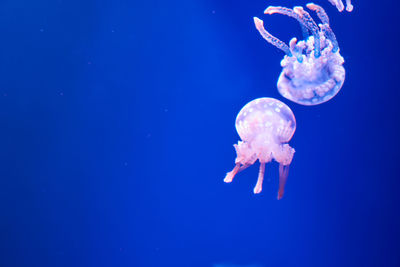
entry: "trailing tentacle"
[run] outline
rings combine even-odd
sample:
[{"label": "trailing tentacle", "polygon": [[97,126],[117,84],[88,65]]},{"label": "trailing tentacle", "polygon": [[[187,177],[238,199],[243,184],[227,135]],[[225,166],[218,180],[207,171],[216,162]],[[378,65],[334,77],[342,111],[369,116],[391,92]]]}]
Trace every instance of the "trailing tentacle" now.
[{"label": "trailing tentacle", "polygon": [[318,14],[317,15],[323,24],[318,25],[322,31],[327,38],[328,39],[332,42],[333,46],[332,52],[337,52],[339,48],[337,40],[335,35],[329,25],[329,18],[327,14],[324,9],[320,6],[312,3],[310,3],[306,5],[309,9],[314,11]]},{"label": "trailing tentacle", "polygon": [[[336,7],[341,13],[344,9],[344,6],[342,0],[328,0],[332,5],[336,6]],[[351,4],[351,0],[346,0],[346,11],[351,12],[353,9],[353,5]]]},{"label": "trailing tentacle", "polygon": [[331,41],[333,46],[332,51],[334,53],[338,51],[339,50],[339,46],[335,35],[334,33],[329,26],[330,25],[323,24],[321,24],[319,25],[321,29],[328,40],[329,39]]},{"label": "trailing tentacle", "polygon": [[335,7],[339,10],[338,11],[342,12],[344,10],[344,6],[342,1],[340,0],[328,0],[332,5],[337,6]]},{"label": "trailing tentacle", "polygon": [[351,4],[351,0],[346,0],[346,11],[351,12],[353,9],[353,5]]},{"label": "trailing tentacle", "polygon": [[311,32],[314,37],[315,55],[317,59],[320,55],[320,42],[319,29],[317,25],[308,12],[303,9],[302,7],[298,6],[293,8],[293,11],[299,15],[303,22],[306,26]]},{"label": "trailing tentacle", "polygon": [[324,24],[328,24],[329,26],[329,18],[327,14],[324,9],[320,6],[316,4],[312,3],[310,3],[306,5],[309,9],[314,11],[316,12],[318,17],[321,21]]},{"label": "trailing tentacle", "polygon": [[265,14],[269,14],[269,15],[277,13],[279,14],[286,15],[290,17],[294,18],[299,22],[302,32],[304,40],[308,39],[309,35],[309,30],[302,20],[298,14],[297,14],[291,9],[285,7],[277,6],[269,6],[264,12]]},{"label": "trailing tentacle", "polygon": [[263,25],[263,21],[256,17],[254,17],[254,22],[257,29],[262,36],[265,40],[286,53],[286,55],[291,56],[292,56],[292,54],[288,45],[283,42],[266,31]]}]

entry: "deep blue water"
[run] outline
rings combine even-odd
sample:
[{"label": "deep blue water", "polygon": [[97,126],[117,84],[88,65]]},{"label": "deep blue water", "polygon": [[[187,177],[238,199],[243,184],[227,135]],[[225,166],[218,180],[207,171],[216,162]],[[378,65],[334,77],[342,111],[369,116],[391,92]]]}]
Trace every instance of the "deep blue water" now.
[{"label": "deep blue water", "polygon": [[[281,97],[276,88],[283,53],[265,42],[254,28],[252,16],[263,18],[267,29],[287,43],[293,35],[301,38],[301,32],[295,20],[282,16],[265,16],[261,13],[269,5],[305,5],[304,0],[202,1],[126,1],[5,0],[0,2],[0,178],[0,266],[220,266],[224,264],[264,266],[400,266],[400,239],[399,88],[399,2],[390,0],[354,2],[355,11],[340,13],[325,0],[318,1],[327,11],[339,42],[347,73],[345,84],[339,94],[327,103],[312,107],[300,106]],[[258,97],[274,97],[289,105],[297,118],[297,130],[290,144],[296,149],[284,198],[277,201],[278,164],[267,164],[263,192],[259,196],[251,193],[257,178],[258,164],[239,174],[231,185],[223,183],[224,174],[233,168],[235,153],[232,145],[239,140],[233,122],[242,105]]]}]

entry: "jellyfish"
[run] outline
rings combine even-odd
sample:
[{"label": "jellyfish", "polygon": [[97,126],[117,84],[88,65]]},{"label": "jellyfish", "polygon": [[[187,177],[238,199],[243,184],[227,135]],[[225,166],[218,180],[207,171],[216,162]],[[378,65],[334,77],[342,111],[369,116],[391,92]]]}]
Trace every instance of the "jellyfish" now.
[{"label": "jellyfish", "polygon": [[297,38],[292,38],[288,45],[270,34],[265,29],[263,25],[263,21],[256,17],[254,17],[255,26],[264,39],[281,50],[286,54],[281,62],[282,70],[277,83],[278,90],[282,96],[294,102],[304,105],[317,105],[325,102],[333,98],[341,89],[345,79],[345,70],[343,66],[344,60],[339,51],[339,47],[335,35],[331,29],[329,23],[329,19],[324,9],[316,4],[310,3],[306,6],[311,10],[315,11],[321,22],[318,26],[309,13],[299,6],[292,9],[281,7],[270,6],[265,10],[264,14],[272,14],[276,13],[286,15],[295,19],[299,22],[302,28],[304,40],[297,42]]},{"label": "jellyfish", "polygon": [[253,193],[257,194],[262,191],[262,187],[265,169],[265,164],[272,161],[273,159],[279,163],[279,182],[278,199],[283,198],[285,184],[288,176],[289,166],[293,158],[295,150],[287,144],[291,140],[296,128],[296,121],[293,113],[289,107],[277,99],[271,98],[258,98],[246,104],[240,111],[237,116],[235,125],[241,141],[234,145],[237,155],[235,162],[235,166],[232,171],[228,172],[223,182],[230,183],[237,173],[245,169],[259,160],[260,164],[258,179]]},{"label": "jellyfish", "polygon": [[[336,6],[336,7],[341,13],[344,9],[344,5],[342,1],[343,0],[328,0],[332,5]],[[351,12],[353,9],[353,5],[351,4],[351,0],[346,0],[346,11]]]}]

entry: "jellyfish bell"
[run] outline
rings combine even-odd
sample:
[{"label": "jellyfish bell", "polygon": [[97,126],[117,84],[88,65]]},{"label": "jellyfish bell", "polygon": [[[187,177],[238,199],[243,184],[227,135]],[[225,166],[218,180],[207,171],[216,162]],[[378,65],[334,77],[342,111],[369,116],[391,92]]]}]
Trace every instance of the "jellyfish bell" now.
[{"label": "jellyfish bell", "polygon": [[234,145],[237,155],[234,169],[226,175],[224,181],[228,183],[232,181],[235,175],[240,171],[245,169],[259,160],[260,166],[257,184],[253,190],[256,195],[262,191],[262,186],[265,170],[265,164],[274,160],[279,163],[279,184],[278,199],[283,198],[284,189],[287,179],[289,166],[293,158],[295,150],[287,144],[291,139],[296,129],[296,121],[293,113],[288,106],[278,100],[271,98],[258,98],[246,104],[239,112],[236,119],[236,129],[240,137],[241,141]]},{"label": "jellyfish bell", "polygon": [[278,90],[282,96],[294,102],[304,105],[317,105],[325,102],[331,99],[339,92],[343,85],[345,78],[345,70],[343,66],[344,60],[340,54],[340,50],[335,35],[329,25],[329,19],[324,9],[316,4],[310,3],[306,5],[310,10],[315,11],[322,23],[317,25],[308,12],[301,7],[290,8],[270,6],[265,10],[264,14],[282,14],[296,19],[302,27],[304,40],[297,41],[297,38],[292,38],[288,45],[273,36],[265,30],[262,19],[254,18],[255,26],[265,40],[285,52],[286,54],[281,62],[282,70],[277,83]]},{"label": "jellyfish bell", "polygon": [[[321,104],[330,100],[339,92],[343,85],[345,78],[345,70],[343,66],[344,60],[342,56],[338,52],[332,53],[333,44],[322,35],[320,39],[321,49],[321,56],[317,58],[312,53],[308,56],[303,56],[303,60],[300,62],[294,57],[285,56],[281,63],[282,71],[278,79],[277,86],[279,93],[284,97],[296,103],[304,105],[316,105]],[[308,49],[312,48],[313,36],[310,36],[307,42],[302,41],[295,45]]]}]

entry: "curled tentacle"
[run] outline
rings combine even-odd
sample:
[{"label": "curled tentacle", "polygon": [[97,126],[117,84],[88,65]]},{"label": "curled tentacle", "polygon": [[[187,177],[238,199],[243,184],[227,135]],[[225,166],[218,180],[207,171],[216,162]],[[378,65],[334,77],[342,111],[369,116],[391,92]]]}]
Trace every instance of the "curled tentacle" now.
[{"label": "curled tentacle", "polygon": [[317,59],[320,55],[320,44],[319,29],[317,25],[308,12],[303,9],[302,7],[298,6],[293,8],[293,11],[299,15],[305,25],[311,32],[314,37],[315,41],[315,56]]},{"label": "curled tentacle", "polygon": [[309,9],[314,11],[318,14],[317,15],[323,24],[318,25],[322,31],[327,38],[332,42],[333,46],[332,52],[337,52],[339,48],[337,40],[335,35],[329,25],[329,18],[327,14],[324,9],[320,6],[312,3],[306,4]]},{"label": "curled tentacle", "polygon": [[283,42],[266,31],[263,25],[263,21],[256,17],[254,17],[254,22],[257,29],[262,36],[265,40],[286,53],[286,55],[291,56],[292,56],[292,54],[288,45]]},{"label": "curled tentacle", "polygon": [[264,12],[264,14],[269,14],[269,15],[277,13],[279,14],[286,15],[295,19],[299,22],[300,26],[302,31],[303,37],[305,40],[309,37],[309,30],[303,22],[299,15],[297,14],[291,9],[285,7],[275,6],[269,6]]},{"label": "curled tentacle", "polygon": [[323,24],[321,24],[319,25],[325,36],[331,41],[333,46],[332,51],[334,53],[338,51],[339,50],[339,46],[335,35],[334,33],[329,26],[330,25]]},{"label": "curled tentacle", "polygon": [[[294,18],[302,25],[302,29],[304,27],[311,32],[311,33],[314,37],[315,41],[315,56],[318,57],[320,56],[320,43],[319,36],[318,32],[319,30],[317,25],[308,13],[308,12],[304,11],[302,7],[296,7],[293,9],[277,6],[270,6],[263,12],[266,14],[274,14],[276,13],[289,16],[290,17]],[[303,29],[303,34],[304,34],[304,30]]]},{"label": "curled tentacle", "polygon": [[268,14],[271,15],[276,13],[288,16],[294,18],[299,21],[299,23],[303,24],[301,17],[291,9],[289,8],[278,6],[269,6],[264,12],[264,14]]},{"label": "curled tentacle", "polygon": [[314,11],[316,12],[318,17],[324,25],[325,24],[329,25],[329,18],[327,14],[324,9],[320,6],[313,3],[310,3],[306,5],[309,9]]}]

